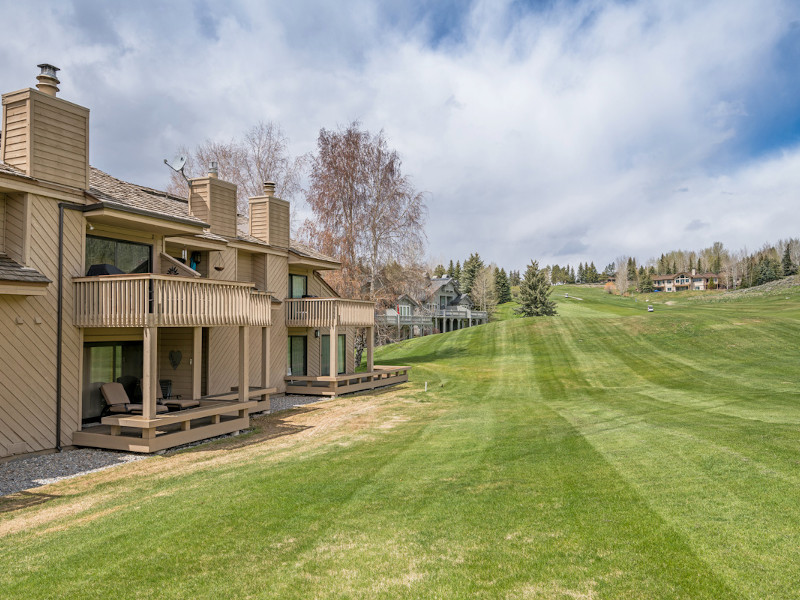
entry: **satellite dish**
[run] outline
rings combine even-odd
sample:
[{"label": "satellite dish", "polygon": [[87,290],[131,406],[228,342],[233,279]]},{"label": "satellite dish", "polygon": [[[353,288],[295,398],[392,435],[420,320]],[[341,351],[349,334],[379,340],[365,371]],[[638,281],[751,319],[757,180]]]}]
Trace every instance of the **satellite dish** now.
[{"label": "satellite dish", "polygon": [[164,163],[168,166],[174,171],[181,174],[188,184],[189,180],[185,174],[184,170],[187,160],[186,156],[177,156],[171,162],[164,158]]}]

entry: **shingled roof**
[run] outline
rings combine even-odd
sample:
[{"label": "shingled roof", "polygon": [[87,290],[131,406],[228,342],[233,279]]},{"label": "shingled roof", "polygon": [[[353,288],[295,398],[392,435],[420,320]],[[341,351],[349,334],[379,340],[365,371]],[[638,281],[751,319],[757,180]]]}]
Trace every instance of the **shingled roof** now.
[{"label": "shingled roof", "polygon": [[294,241],[290,241],[290,246],[289,250],[294,253],[311,259],[335,263],[339,264],[339,261],[304,244]]},{"label": "shingled roof", "polygon": [[0,173],[10,174],[24,177],[29,178],[24,172],[12,166],[0,161]]},{"label": "shingled roof", "polygon": [[[339,264],[338,260],[316,250],[305,244],[290,239],[289,250],[295,254],[316,260]],[[249,242],[269,246],[266,242],[252,236],[247,233],[249,229],[249,221],[248,217],[242,215],[238,215],[237,220],[237,227],[238,239]]]},{"label": "shingled roof", "polygon": [[89,193],[99,201],[131,208],[175,220],[179,220],[201,226],[208,225],[190,214],[187,200],[164,192],[117,179],[94,167],[90,167],[90,186]]},{"label": "shingled roof", "polygon": [[36,270],[22,265],[13,260],[4,254],[0,254],[0,281],[13,281],[29,283],[51,283],[51,280]]}]

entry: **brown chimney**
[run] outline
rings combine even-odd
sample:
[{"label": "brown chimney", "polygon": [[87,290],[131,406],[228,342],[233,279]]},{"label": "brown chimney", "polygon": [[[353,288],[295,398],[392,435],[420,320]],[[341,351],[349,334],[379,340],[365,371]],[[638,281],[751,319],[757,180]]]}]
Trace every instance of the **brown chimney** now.
[{"label": "brown chimney", "polygon": [[263,184],[264,196],[249,198],[249,234],[254,237],[273,246],[285,248],[289,248],[289,203],[275,196],[275,183],[267,180]]},{"label": "brown chimney", "polygon": [[0,140],[0,160],[21,170],[29,176],[47,181],[82,189],[89,189],[89,110],[57,97],[59,79],[55,76],[58,68],[44,63],[39,65],[41,72],[38,76],[38,90],[30,88],[3,94],[2,99],[3,110],[2,125],[3,136]]}]

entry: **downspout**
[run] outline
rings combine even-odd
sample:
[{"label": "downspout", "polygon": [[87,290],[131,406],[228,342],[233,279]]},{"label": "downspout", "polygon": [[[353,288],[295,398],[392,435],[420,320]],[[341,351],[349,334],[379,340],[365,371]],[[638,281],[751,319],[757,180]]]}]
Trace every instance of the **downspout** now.
[{"label": "downspout", "polygon": [[62,321],[63,305],[63,254],[64,210],[68,209],[83,212],[91,208],[96,208],[91,205],[78,205],[61,202],[59,207],[58,250],[58,276],[57,299],[57,327],[56,404],[56,448],[57,452],[62,452],[61,439],[62,391],[62,359],[63,325]]}]

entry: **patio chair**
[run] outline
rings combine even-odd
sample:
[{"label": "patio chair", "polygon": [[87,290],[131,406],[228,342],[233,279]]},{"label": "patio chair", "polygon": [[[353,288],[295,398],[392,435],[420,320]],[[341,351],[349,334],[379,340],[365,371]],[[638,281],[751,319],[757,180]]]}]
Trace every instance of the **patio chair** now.
[{"label": "patio chair", "polygon": [[165,398],[164,389],[164,382],[169,382],[169,392],[171,392],[171,380],[161,380],[157,390],[157,402],[169,408],[169,410],[179,410],[197,407],[201,406],[199,400],[189,399],[182,399],[180,395],[173,396],[169,395]]},{"label": "patio chair", "polygon": [[[102,396],[106,403],[106,407],[101,416],[105,416],[111,414],[143,414],[143,404],[139,403],[131,403],[129,398],[122,384],[117,382],[111,383],[104,383],[100,388]],[[168,407],[156,404],[156,414],[168,412]]]}]

